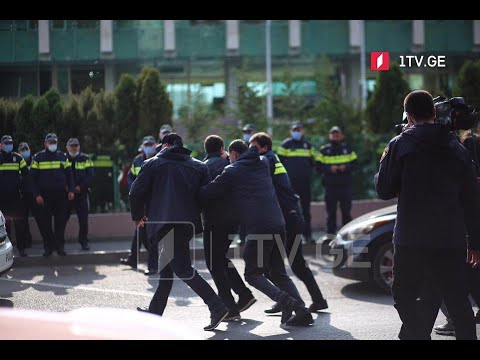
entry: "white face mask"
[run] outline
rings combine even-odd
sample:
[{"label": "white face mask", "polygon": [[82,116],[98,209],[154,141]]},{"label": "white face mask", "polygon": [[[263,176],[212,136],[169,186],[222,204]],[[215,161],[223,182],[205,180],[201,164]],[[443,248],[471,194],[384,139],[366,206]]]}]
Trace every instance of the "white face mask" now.
[{"label": "white face mask", "polygon": [[77,157],[79,153],[79,151],[74,151],[76,152],[72,151],[69,151],[69,155],[73,158]]},{"label": "white face mask", "polygon": [[48,146],[48,150],[51,152],[55,152],[57,149],[57,144],[49,144]]}]

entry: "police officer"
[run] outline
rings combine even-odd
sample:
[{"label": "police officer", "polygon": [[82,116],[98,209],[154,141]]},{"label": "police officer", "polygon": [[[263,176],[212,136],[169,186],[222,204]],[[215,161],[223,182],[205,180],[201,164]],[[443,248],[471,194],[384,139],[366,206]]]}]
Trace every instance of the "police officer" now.
[{"label": "police officer", "polygon": [[[26,179],[22,177],[22,194],[24,215],[26,239],[26,248],[31,248],[32,244],[32,237],[29,225],[29,216],[32,211],[33,203],[33,195],[31,192],[31,188],[27,187]],[[32,158],[30,149],[28,143],[23,142],[18,145],[18,153],[22,156],[25,161],[29,170],[32,162]]]},{"label": "police officer", "polygon": [[295,122],[291,124],[290,137],[284,140],[278,148],[277,153],[281,161],[287,170],[293,189],[300,197],[301,205],[305,223],[304,235],[307,242],[312,242],[310,205],[311,199],[312,174],[314,169],[316,153],[310,142],[305,139],[305,131],[302,122]]},{"label": "police officer", "polygon": [[173,129],[171,125],[167,124],[163,124],[160,128],[159,133],[159,139],[158,144],[156,148],[156,151],[157,153],[161,151],[162,147],[162,143],[163,137],[173,132]]},{"label": "police officer", "polygon": [[[67,201],[73,201],[75,196],[74,193],[74,184],[71,164],[63,152],[58,150],[58,140],[57,135],[53,133],[48,133],[45,138],[45,149],[39,152],[34,156],[31,167],[31,174],[33,191],[35,202],[35,210],[37,213],[38,226],[44,241],[44,251],[43,256],[49,257],[55,249],[59,255],[65,256],[64,244],[65,242],[64,236],[67,218]],[[54,216],[55,222],[54,231],[52,229],[52,216]]]},{"label": "police officer", "polygon": [[[312,299],[312,303],[309,308],[310,312],[315,312],[329,308],[327,302],[324,298],[311,270],[309,268],[303,255],[301,237],[304,226],[304,221],[298,195],[297,196],[293,190],[286,170],[276,154],[272,150],[272,139],[268,134],[260,132],[253,135],[250,141],[250,147],[255,146],[264,157],[268,159],[270,166],[270,173],[282,213],[285,220],[286,236],[286,252],[293,272],[306,286]],[[276,313],[282,311],[280,304],[276,303],[272,308],[265,311],[267,313]]]},{"label": "police officer", "polygon": [[344,136],[342,131],[337,125],[330,129],[329,136],[330,142],[322,146],[317,157],[318,165],[318,170],[323,176],[323,183],[325,190],[325,200],[327,211],[327,234],[336,234],[337,227],[336,222],[337,203],[339,203],[342,215],[342,221],[343,225],[351,221],[352,187],[352,173],[355,169],[357,165],[357,155],[348,144],[344,142]]},{"label": "police officer", "polygon": [[102,212],[106,212],[114,201],[113,168],[113,161],[111,155],[104,153],[98,153],[92,155],[90,158],[92,161],[95,174],[92,184],[91,191],[92,189],[91,197],[92,207],[96,210]]},{"label": "police officer", "polygon": [[25,249],[27,245],[24,216],[23,203],[21,196],[22,179],[28,180],[28,174],[29,172],[27,164],[20,154],[13,152],[13,138],[9,135],[5,135],[1,137],[0,154],[0,209],[5,216],[12,217],[15,228],[16,239],[16,243],[20,256],[27,256]]},{"label": "police officer", "polygon": [[[138,240],[140,240],[147,250],[149,255],[148,260],[148,270],[144,271],[145,275],[152,275],[158,273],[158,248],[150,247],[146,235],[145,227],[136,228],[133,240],[132,241],[129,257],[120,259],[120,262],[133,268],[137,268],[138,244]],[[154,156],[156,152],[156,139],[152,136],[144,136],[141,148],[141,153],[134,158],[132,165],[128,174],[128,191],[130,191],[132,184],[137,177],[144,161]]]},{"label": "police officer", "polygon": [[252,124],[246,124],[242,129],[243,135],[242,139],[248,143],[249,142],[251,137],[257,132],[256,127]]},{"label": "police officer", "polygon": [[74,191],[75,196],[74,200],[68,202],[67,223],[74,208],[78,216],[79,229],[78,240],[81,246],[82,250],[89,250],[88,239],[88,221],[89,205],[88,196],[94,175],[93,163],[86,154],[80,152],[80,144],[78,138],[70,138],[67,143],[67,153],[65,154],[71,164],[75,186]]}]

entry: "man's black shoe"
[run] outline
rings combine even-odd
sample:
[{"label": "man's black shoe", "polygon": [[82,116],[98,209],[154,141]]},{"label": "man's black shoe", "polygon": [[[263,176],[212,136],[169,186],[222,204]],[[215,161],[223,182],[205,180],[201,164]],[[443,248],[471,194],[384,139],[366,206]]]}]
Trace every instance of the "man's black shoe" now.
[{"label": "man's black shoe", "polygon": [[90,250],[90,248],[88,244],[86,243],[82,243],[81,246],[82,250],[86,251]]},{"label": "man's black shoe", "polygon": [[314,324],[314,320],[310,312],[309,312],[306,308],[301,310],[297,310],[295,316],[291,317],[286,323],[287,326],[309,326],[313,324]]},{"label": "man's black shoe", "polygon": [[53,251],[49,250],[45,250],[43,254],[42,255],[42,256],[46,257],[50,257],[48,256],[52,255]]},{"label": "man's black shoe", "polygon": [[205,331],[209,331],[213,330],[226,318],[229,313],[229,309],[225,308],[224,309],[214,314],[211,314],[211,320],[210,324],[205,327],[204,328]]},{"label": "man's black shoe", "polygon": [[445,324],[438,326],[434,328],[434,332],[439,335],[450,336],[455,336],[455,329],[452,322],[451,321],[447,321]]},{"label": "man's black shoe", "polygon": [[67,255],[65,251],[66,250],[61,249],[63,250],[57,250],[58,255],[62,256],[66,256]]},{"label": "man's black shoe", "polygon": [[19,249],[19,255],[22,257],[26,257],[28,256],[25,249],[21,249],[20,251]]},{"label": "man's black shoe", "polygon": [[238,302],[237,301],[237,306],[240,312],[246,311],[249,308],[257,301],[254,297],[253,294],[249,294],[248,296],[240,296]]},{"label": "man's black shoe", "polygon": [[282,312],[282,308],[281,304],[277,302],[269,309],[263,311],[268,314],[273,314]]},{"label": "man's black shoe", "polygon": [[151,313],[150,312],[148,307],[147,307],[137,307],[137,310],[141,312]]},{"label": "man's black shoe", "polygon": [[148,276],[152,276],[157,274],[157,273],[156,269],[148,269],[144,271],[144,275]]},{"label": "man's black shoe", "polygon": [[128,257],[129,258],[121,258],[120,260],[121,264],[127,265],[135,269],[137,268],[137,264],[132,260]]},{"label": "man's black shoe", "polygon": [[240,315],[239,311],[229,311],[229,312],[225,318],[224,317],[223,321],[234,321],[239,320],[241,319],[241,315]]},{"label": "man's black shoe", "polygon": [[321,301],[312,303],[309,307],[309,311],[313,313],[316,312],[327,309],[328,307],[327,301],[323,299]]},{"label": "man's black shoe", "polygon": [[[475,316],[476,323],[479,324],[480,324],[480,310],[478,310]],[[480,306],[479,304],[478,306]]]}]

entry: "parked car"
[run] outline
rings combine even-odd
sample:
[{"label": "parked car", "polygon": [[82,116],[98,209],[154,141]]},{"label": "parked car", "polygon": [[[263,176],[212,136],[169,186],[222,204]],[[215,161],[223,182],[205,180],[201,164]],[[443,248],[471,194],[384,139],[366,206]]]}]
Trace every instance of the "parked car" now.
[{"label": "parked car", "polygon": [[392,243],[393,231],[397,213],[397,205],[393,205],[363,215],[353,220],[341,228],[338,232],[335,239],[328,244],[335,263],[333,270],[334,275],[355,280],[372,282],[386,292],[390,293],[393,276],[393,245]]},{"label": "parked car", "polygon": [[6,229],[6,225],[5,227],[6,222],[5,218],[2,212],[0,210],[0,276],[9,271],[13,264],[13,247],[10,241]]}]

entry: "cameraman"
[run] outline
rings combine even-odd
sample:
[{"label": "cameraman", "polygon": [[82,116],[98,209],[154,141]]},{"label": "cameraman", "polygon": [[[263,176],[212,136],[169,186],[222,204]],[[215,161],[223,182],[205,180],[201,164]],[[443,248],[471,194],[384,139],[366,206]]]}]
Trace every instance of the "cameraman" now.
[{"label": "cameraman", "polygon": [[376,191],[381,199],[387,200],[398,196],[398,209],[393,239],[394,245],[394,277],[392,290],[395,306],[403,323],[399,339],[430,339],[430,330],[417,306],[417,299],[421,292],[424,279],[429,273],[446,305],[456,330],[457,339],[477,339],[474,316],[468,297],[465,263],[466,255],[465,224],[469,232],[468,259],[472,266],[478,266],[480,262],[480,228],[475,218],[478,206],[475,196],[476,187],[469,154],[448,127],[434,122],[435,110],[432,96],[424,90],[416,90],[405,96],[404,109],[407,115],[408,125],[400,135],[392,139],[382,155],[379,171],[375,178]]}]

